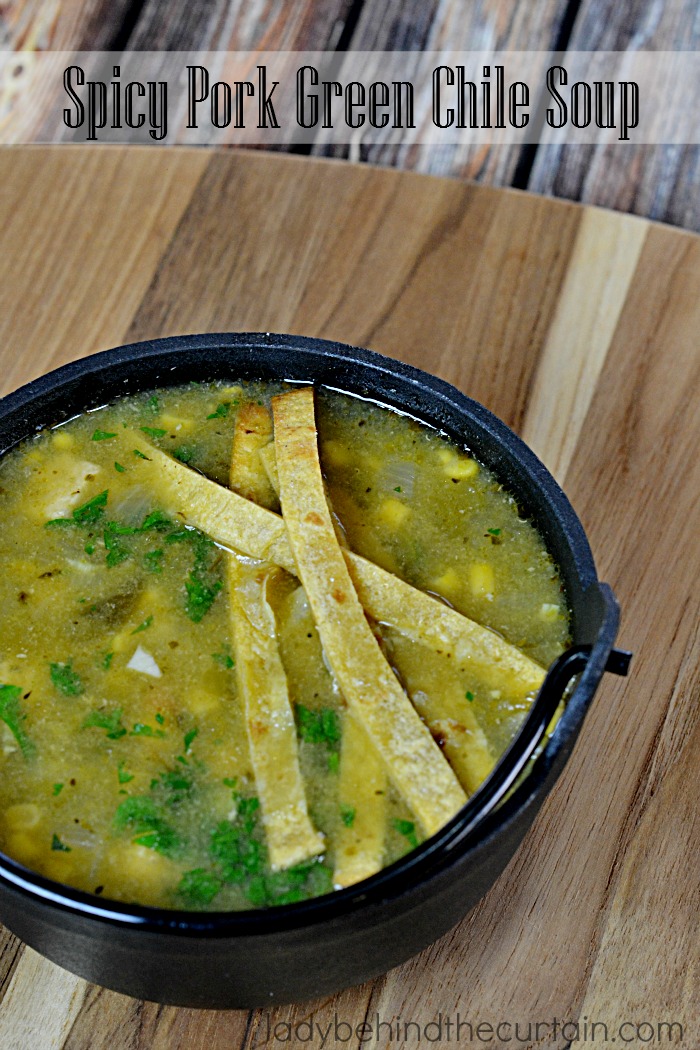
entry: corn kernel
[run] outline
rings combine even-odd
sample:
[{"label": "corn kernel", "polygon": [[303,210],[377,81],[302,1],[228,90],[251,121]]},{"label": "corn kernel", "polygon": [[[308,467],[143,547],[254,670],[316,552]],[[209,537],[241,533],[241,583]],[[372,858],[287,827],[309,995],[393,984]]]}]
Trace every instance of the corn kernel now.
[{"label": "corn kernel", "polygon": [[450,477],[462,480],[466,480],[476,476],[479,471],[478,465],[473,459],[466,457],[457,457],[454,462],[447,471]]},{"label": "corn kernel", "polygon": [[192,432],[195,427],[195,422],[192,418],[186,417],[180,417],[165,413],[159,416],[158,422],[162,428],[166,429],[170,432],[185,434]]},{"label": "corn kernel", "polygon": [[348,449],[340,442],[332,440],[328,440],[323,443],[322,448],[322,458],[324,463],[332,467],[342,467],[349,466],[352,462],[352,456]]},{"label": "corn kernel", "polygon": [[379,509],[378,516],[381,521],[386,525],[392,528],[400,528],[410,515],[410,509],[405,503],[393,498],[388,498],[383,501]]},{"label": "corn kernel", "polygon": [[38,806],[32,803],[21,803],[10,806],[5,812],[5,821],[8,827],[14,831],[25,831],[33,829],[39,825],[41,818],[41,812]]},{"label": "corn kernel", "polygon": [[43,851],[41,843],[33,836],[24,832],[17,832],[7,837],[6,850],[7,854],[13,858],[30,866],[36,861],[43,856]]},{"label": "corn kernel", "polygon": [[453,595],[458,594],[462,587],[462,581],[460,576],[454,568],[450,567],[439,577],[434,579],[431,584],[431,587],[440,594]]},{"label": "corn kernel", "polygon": [[205,690],[197,689],[189,693],[187,700],[187,706],[192,713],[198,716],[205,716],[218,709],[221,703],[219,696]]},{"label": "corn kernel", "polygon": [[470,589],[475,597],[485,598],[488,600],[493,600],[494,586],[494,575],[492,567],[486,563],[473,563],[469,566],[468,575]]},{"label": "corn kernel", "polygon": [[53,433],[52,440],[54,447],[60,450],[67,450],[72,449],[75,445],[75,438],[70,434],[61,430],[59,430]]}]

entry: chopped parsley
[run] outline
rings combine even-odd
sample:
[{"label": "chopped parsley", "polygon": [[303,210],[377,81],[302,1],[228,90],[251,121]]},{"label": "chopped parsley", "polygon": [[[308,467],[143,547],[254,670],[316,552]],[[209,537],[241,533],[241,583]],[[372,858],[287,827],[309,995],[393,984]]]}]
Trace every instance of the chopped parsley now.
[{"label": "chopped parsley", "polygon": [[217,663],[221,665],[224,669],[229,670],[233,669],[235,665],[235,661],[231,655],[230,650],[228,646],[223,646],[221,651],[212,654],[212,659]]},{"label": "chopped parsley", "polygon": [[[139,633],[143,632],[149,628],[152,624],[154,620],[154,615],[149,615],[145,621],[144,621],[131,632],[132,635],[135,635]],[[158,717],[156,715],[156,720]]]},{"label": "chopped parsley", "polygon": [[126,468],[118,462],[116,460],[114,463],[114,468],[118,473],[122,473],[126,472]]},{"label": "chopped parsley", "polygon": [[129,773],[124,767],[124,762],[120,761],[118,765],[117,772],[118,780],[119,784],[125,784],[129,782],[134,779],[134,775]]},{"label": "chopped parsley", "polygon": [[500,536],[501,532],[501,528],[490,528],[486,530],[488,534],[495,537]]},{"label": "chopped parsley", "polygon": [[144,564],[147,571],[155,574],[159,574],[163,571],[162,561],[164,557],[164,552],[161,548],[156,550],[147,552],[144,556]]},{"label": "chopped parsley", "polygon": [[159,712],[155,714],[155,720],[159,725],[163,725],[165,721],[165,717]]},{"label": "chopped parsley", "polygon": [[156,439],[164,437],[167,433],[167,429],[158,428],[154,428],[146,426],[141,426],[140,430],[152,439]]},{"label": "chopped parsley", "polygon": [[395,819],[393,822],[393,828],[406,838],[411,849],[418,847],[419,843],[414,822],[401,819]]},{"label": "chopped parsley", "polygon": [[25,758],[29,758],[35,752],[35,747],[24,730],[22,724],[26,716],[21,709],[20,701],[24,690],[18,686],[3,683],[0,687],[0,720],[4,722],[16,740]]},{"label": "chopped parsley", "polygon": [[466,700],[470,702],[473,702],[474,698],[474,694],[470,691],[466,691],[465,696]]},{"label": "chopped parsley", "polygon": [[346,805],[341,805],[340,810],[340,815],[342,823],[347,827],[352,827],[354,823],[356,812],[356,808]]},{"label": "chopped parsley", "polygon": [[73,670],[72,661],[66,663],[50,663],[50,673],[51,681],[58,690],[66,696],[78,696],[82,694],[84,689],[81,679],[78,673]]},{"label": "chopped parsley", "polygon": [[335,747],[340,741],[341,737],[340,722],[336,711],[331,708],[324,708],[317,710],[310,709],[298,703],[296,709],[298,732],[301,739],[310,743],[324,743]]},{"label": "chopped parsley", "polygon": [[394,489],[395,492],[400,493],[402,492],[402,487],[400,486],[396,486]]},{"label": "chopped parsley", "polygon": [[197,868],[184,873],[178,887],[178,892],[186,902],[193,906],[210,904],[221,889],[223,884],[221,878],[204,868]]},{"label": "chopped parsley", "polygon": [[151,411],[156,415],[159,411],[159,401],[158,397],[154,394],[148,399],[147,404]]},{"label": "chopped parsley", "polygon": [[147,796],[131,796],[118,805],[113,822],[116,831],[130,831],[134,833],[133,842],[147,847],[167,856],[171,856],[177,852],[180,846],[179,837],[153,799]]},{"label": "chopped parsley", "polygon": [[104,653],[101,663],[101,665],[104,670],[109,670],[111,666],[115,654],[112,650]]},{"label": "chopped parsley", "polygon": [[102,710],[94,711],[87,715],[82,724],[82,728],[98,728],[106,730],[106,735],[108,739],[116,740],[121,738],[126,735],[127,731],[121,721],[122,709],[118,708],[108,713]]},{"label": "chopped parsley", "polygon": [[165,732],[161,729],[155,729],[149,725],[141,723],[135,723],[129,735],[132,736],[139,736],[163,738],[166,736]]},{"label": "chopped parsley", "polygon": [[109,432],[98,429],[96,429],[92,436],[92,440],[98,442],[112,439],[117,437],[116,432]]},{"label": "chopped parsley", "polygon": [[46,523],[46,527],[69,527],[79,525],[91,525],[96,523],[102,516],[108,501],[108,490],[105,490],[73,511],[71,517],[52,519]]},{"label": "chopped parsley", "polygon": [[174,458],[185,464],[190,464],[194,459],[196,455],[196,450],[194,446],[188,445],[180,445],[172,453]]},{"label": "chopped parsley", "polygon": [[149,461],[150,461],[149,457],[147,456],[139,450],[134,448],[133,453],[135,457]]},{"label": "chopped parsley", "polygon": [[59,837],[59,836],[54,833],[52,837],[51,846],[51,850],[55,851],[70,852],[71,848],[63,843]]},{"label": "chopped parsley", "polygon": [[62,790],[64,786],[63,782],[53,783],[52,792],[52,796],[58,796]]},{"label": "chopped parsley", "polygon": [[207,416],[207,420],[216,419],[221,419],[225,418],[229,415],[231,404],[230,402],[225,402],[219,404],[214,412]]},{"label": "chopped parsley", "polygon": [[184,737],[184,744],[183,749],[186,755],[190,750],[191,746],[198,734],[199,730],[196,727],[186,733]]}]

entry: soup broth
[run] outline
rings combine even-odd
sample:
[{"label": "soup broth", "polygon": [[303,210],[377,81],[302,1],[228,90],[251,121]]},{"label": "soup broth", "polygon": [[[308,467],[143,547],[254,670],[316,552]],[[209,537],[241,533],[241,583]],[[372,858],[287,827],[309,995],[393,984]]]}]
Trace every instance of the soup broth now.
[{"label": "soup broth", "polygon": [[[419,845],[428,832],[364,723],[356,722],[324,649],[309,594],[292,572],[238,551],[183,519],[168,478],[153,468],[158,449],[187,477],[230,485],[235,428],[245,409],[258,423],[238,429],[252,441],[237,490],[275,513],[280,511],[272,438],[269,401],[289,387],[260,383],[218,384],[166,388],[125,398],[23,442],[0,461],[0,610],[0,848],[11,857],[54,880],[112,899],[179,909],[239,910],[303,900],[364,877]],[[321,389],[316,394],[319,457],[340,545],[484,627],[544,669],[568,644],[569,618],[557,570],[536,529],[521,514],[515,500],[474,457],[431,428],[371,402]],[[378,616],[369,620],[382,654],[438,747],[465,796],[473,792],[517,732],[535,693],[496,683],[479,663],[409,638],[401,625]],[[284,834],[274,846],[272,804],[262,788],[265,730],[299,800],[294,826],[304,826],[309,846],[300,860]],[[288,700],[292,731],[242,693],[256,666],[241,648],[245,637],[266,641],[266,668]]]}]

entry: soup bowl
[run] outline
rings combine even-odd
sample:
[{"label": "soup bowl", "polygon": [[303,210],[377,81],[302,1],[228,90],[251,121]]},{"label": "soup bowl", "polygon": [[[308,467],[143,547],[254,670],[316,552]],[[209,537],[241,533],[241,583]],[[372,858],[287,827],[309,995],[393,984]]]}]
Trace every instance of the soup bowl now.
[{"label": "soup bowl", "polygon": [[[520,732],[487,781],[449,823],[419,847],[368,880],[312,900],[244,912],[174,911],[108,900],[53,882],[0,854],[0,920],[21,939],[53,961],[87,979],[135,997],[191,1007],[239,1008],[310,999],[371,978],[404,961],[452,928],[487,891],[510,860],[569,757],[604,670],[625,673],[629,655],[613,650],[619,611],[610,588],[599,582],[586,535],[568,500],[544,466],[513,432],[483,407],[438,378],[372,352],[327,341],[266,333],[181,336],[118,347],[69,364],[23,387],[0,402],[0,454],[37,431],[129,393],[196,380],[283,379],[347,391],[397,409],[443,431],[459,445],[469,448],[489,468],[537,527],[559,570],[571,616],[572,647],[552,668]],[[566,689],[568,702],[552,736],[537,752],[550,717]]]}]

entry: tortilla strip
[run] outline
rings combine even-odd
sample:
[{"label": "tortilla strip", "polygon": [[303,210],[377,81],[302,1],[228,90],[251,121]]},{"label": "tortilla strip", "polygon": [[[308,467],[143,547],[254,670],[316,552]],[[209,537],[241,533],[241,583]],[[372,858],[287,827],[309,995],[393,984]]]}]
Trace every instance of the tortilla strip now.
[{"label": "tortilla strip", "polygon": [[231,488],[245,498],[269,509],[278,506],[277,493],[271,484],[266,470],[260,457],[260,451],[272,441],[273,425],[269,410],[263,405],[253,402],[245,402],[238,410],[235,427],[231,466]]},{"label": "tortilla strip", "polygon": [[[274,570],[261,566],[246,566],[233,554],[227,558],[233,645],[239,693],[242,699],[251,758],[262,815],[270,863],[273,870],[284,869],[321,852],[324,847],[323,837],[316,832],[309,818],[299,759],[295,720],[289,699],[287,681],[280,655],[275,616],[267,600],[266,589]],[[230,473],[230,486],[241,489],[251,498],[267,492],[258,482],[263,480],[271,491],[261,464],[255,464],[260,436],[271,441],[273,420],[264,406],[245,404],[236,417]]]},{"label": "tortilla strip", "polygon": [[324,852],[324,838],[314,829],[309,817],[303,782],[299,765],[296,726],[288,695],[286,678],[279,654],[274,615],[267,601],[265,592],[271,571],[269,567],[245,566],[234,554],[227,558],[232,628],[238,688],[244,705],[246,726],[257,792],[260,802],[271,868],[278,871]]},{"label": "tortilla strip", "polygon": [[279,479],[277,469],[274,440],[272,440],[260,449],[258,454],[265,470],[269,481],[277,497],[279,497]]},{"label": "tortilla strip", "polygon": [[429,727],[468,794],[473,794],[494,768],[495,760],[485,735],[475,715],[462,683],[451,662],[423,647],[418,647],[397,633],[390,640],[390,650],[401,673],[406,675],[411,687],[409,694],[414,705]]},{"label": "tortilla strip", "polygon": [[441,828],[462,806],[467,799],[456,777],[399,684],[372,633],[352,583],[336,534],[324,490],[316,440],[313,388],[303,388],[272,398],[276,448],[283,514],[299,574],[312,609],[326,657],[350,710],[354,713],[372,739],[397,788],[429,836]]},{"label": "tortilla strip", "polygon": [[[350,551],[343,551],[358,598],[368,614],[381,623],[390,625],[406,636],[454,659],[460,667],[473,667],[480,677],[492,687],[523,695],[536,692],[544,681],[545,671],[536,663],[493,631],[469,619],[443,603]],[[177,516],[223,545],[253,557],[279,565],[294,575],[297,571],[282,517],[254,504],[203,476],[135,435],[133,440],[148,460],[139,461],[139,467],[156,492],[161,492],[168,503],[177,507]]]},{"label": "tortilla strip", "polygon": [[365,731],[351,712],[347,710],[343,723],[340,758],[339,781],[339,798],[342,818],[335,851],[334,886],[349,886],[378,872],[383,866],[386,819],[386,777],[384,767]]}]

